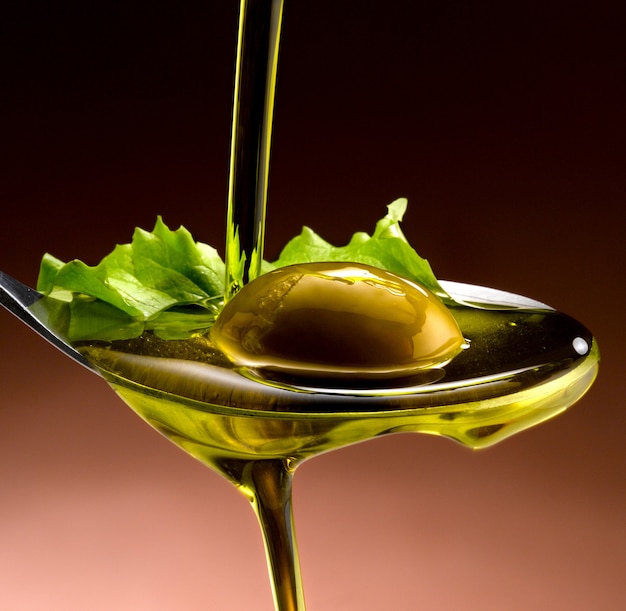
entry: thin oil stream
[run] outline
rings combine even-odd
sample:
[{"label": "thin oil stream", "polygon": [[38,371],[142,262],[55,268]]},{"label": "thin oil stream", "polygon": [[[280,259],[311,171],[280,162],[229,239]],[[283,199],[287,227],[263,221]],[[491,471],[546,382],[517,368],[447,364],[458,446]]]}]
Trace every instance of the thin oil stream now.
[{"label": "thin oil stream", "polygon": [[[241,0],[234,96],[228,210],[226,233],[225,266],[226,272],[224,301],[228,301],[248,283],[260,275],[263,254],[273,113],[283,0]],[[304,610],[305,606],[291,507],[291,496],[293,471],[286,468],[282,458],[271,460],[247,459],[231,480],[247,495],[258,518],[263,535],[275,606],[276,610],[289,611]],[[226,467],[213,462],[213,467],[223,474],[227,473]]]},{"label": "thin oil stream", "polygon": [[226,264],[225,300],[227,301],[251,280],[259,276],[263,255],[265,221],[274,101],[280,34],[282,20],[283,0],[241,0],[234,96],[225,260]]}]

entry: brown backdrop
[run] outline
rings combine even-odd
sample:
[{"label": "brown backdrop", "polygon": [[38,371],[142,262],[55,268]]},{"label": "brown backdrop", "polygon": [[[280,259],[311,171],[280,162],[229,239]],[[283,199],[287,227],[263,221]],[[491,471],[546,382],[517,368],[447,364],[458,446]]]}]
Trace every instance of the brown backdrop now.
[{"label": "brown backdrop", "polygon": [[[413,436],[388,438],[330,454],[303,466],[296,481],[295,507],[309,609],[579,610],[616,608],[624,604],[623,569],[625,546],[623,330],[624,282],[624,56],[622,18],[607,2],[509,2],[293,2],[287,1],[279,76],[268,226],[268,257],[306,223],[339,244],[357,230],[370,231],[390,200],[403,195],[411,200],[404,230],[441,277],[488,285],[536,297],[583,320],[599,338],[603,359],[599,380],[587,396],[566,415],[484,452],[474,453],[441,439]],[[127,242],[136,224],[150,229],[158,213],[173,227],[183,223],[199,239],[223,248],[232,80],[238,3],[189,1],[166,9],[96,3],[23,3],[3,11],[0,170],[0,268],[33,285],[42,252],[94,263],[118,242]],[[15,610],[271,609],[261,542],[252,512],[231,487],[148,429],[96,378],[55,352],[6,313],[0,312],[1,431],[0,458],[0,607]]]}]

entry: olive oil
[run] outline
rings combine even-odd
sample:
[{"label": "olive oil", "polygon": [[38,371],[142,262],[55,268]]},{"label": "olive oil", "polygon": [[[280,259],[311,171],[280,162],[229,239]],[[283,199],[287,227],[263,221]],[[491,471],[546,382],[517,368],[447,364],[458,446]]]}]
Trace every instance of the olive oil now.
[{"label": "olive oil", "polygon": [[267,191],[268,187],[272,124],[280,32],[282,20],[283,0],[241,0],[233,110],[228,209],[225,258],[226,265],[225,300],[229,299],[249,281],[259,275],[263,253]]},{"label": "olive oil", "polygon": [[212,343],[208,335],[185,341],[164,341],[148,335],[137,340],[81,346],[80,351],[95,365],[121,396],[142,418],[197,458],[225,474],[220,462],[229,457],[241,460],[283,459],[297,462],[326,451],[392,432],[425,432],[450,438],[472,448],[486,447],[557,414],[579,399],[591,384],[597,371],[598,351],[591,334],[575,320],[556,311],[516,308],[486,309],[458,304],[450,309],[471,346],[429,378],[405,376],[391,381],[343,377],[342,385],[328,384],[328,378],[264,375],[261,371],[233,365]]},{"label": "olive oil", "polygon": [[291,513],[291,482],[296,467],[303,461],[325,452],[390,433],[417,432],[444,436],[471,448],[484,448],[558,414],[579,399],[591,385],[597,373],[599,352],[593,336],[575,320],[540,304],[491,290],[449,283],[449,311],[430,293],[381,271],[352,265],[308,264],[259,278],[262,260],[274,92],[283,0],[241,0],[227,222],[225,307],[213,331],[187,340],[161,340],[149,332],[134,340],[75,344],[77,349],[141,418],[191,455],[227,478],[247,496],[260,520],[277,611],[304,611],[304,599]]},{"label": "olive oil", "polygon": [[241,0],[226,234],[225,306],[212,331],[185,341],[164,341],[148,333],[135,340],[85,344],[78,349],[120,396],[145,421],[184,450],[232,482],[251,502],[262,529],[276,610],[304,611],[305,606],[291,508],[292,477],[298,464],[318,454],[390,433],[419,432],[444,436],[471,448],[483,448],[558,414],[581,397],[592,384],[598,368],[598,349],[590,333],[572,318],[538,304],[517,304],[501,293],[495,303],[479,289],[468,304],[466,296],[454,300],[455,286],[451,283],[449,311],[429,292],[379,270],[310,264],[261,276],[273,107],[283,0]]},{"label": "olive oil", "polygon": [[191,455],[230,481],[248,498],[257,515],[264,539],[276,610],[304,611],[305,607],[291,507],[292,478],[299,463],[316,455],[386,434],[416,432],[434,434],[453,439],[470,448],[483,448],[557,415],[580,398],[592,384],[598,369],[598,351],[592,336],[576,321],[553,310],[483,309],[463,304],[450,309],[472,345],[443,367],[427,370],[439,374],[433,379],[402,377],[380,388],[371,378],[341,378],[343,385],[327,385],[328,378],[302,377],[276,379],[245,367],[237,368],[212,344],[208,336],[177,342],[165,342],[149,335],[131,342],[83,346],[80,351],[94,364],[120,397],[146,422]]},{"label": "olive oil", "polygon": [[438,297],[423,287],[389,272],[360,264],[330,263],[310,263],[291,265],[274,270],[248,284],[224,307],[211,331],[211,339],[234,363],[294,376],[334,378],[340,385],[351,379],[399,378],[441,366],[456,356],[464,346],[464,339],[454,318]]},{"label": "olive oil", "polygon": [[[542,306],[524,307],[508,301],[480,304],[480,288],[471,305],[458,301],[449,311],[470,347],[445,364],[394,378],[369,377],[359,370],[348,376],[340,362],[331,361],[342,375],[310,375],[300,367],[256,368],[235,362],[215,345],[209,333],[186,340],[161,340],[149,333],[135,340],[85,344],[77,348],[140,417],[192,456],[229,480],[248,498],[257,515],[264,539],[276,610],[304,611],[305,607],[291,507],[291,486],[296,467],[303,461],[319,454],[390,433],[419,432],[445,436],[471,448],[483,448],[557,415],[585,394],[596,376],[599,356],[593,337],[580,323],[565,315]],[[321,305],[330,319],[338,314],[331,299]],[[388,315],[384,300],[377,315],[383,318]],[[245,287],[228,305],[235,306]],[[448,291],[454,297],[454,283]]]}]

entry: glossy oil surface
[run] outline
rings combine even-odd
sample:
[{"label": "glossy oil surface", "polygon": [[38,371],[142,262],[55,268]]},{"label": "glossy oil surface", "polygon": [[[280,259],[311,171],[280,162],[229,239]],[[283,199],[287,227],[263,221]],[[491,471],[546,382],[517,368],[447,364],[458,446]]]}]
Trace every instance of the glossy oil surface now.
[{"label": "glossy oil surface", "polygon": [[297,376],[344,378],[344,384],[352,378],[363,379],[380,377],[397,378],[445,364],[460,352],[465,342],[457,323],[451,313],[439,299],[425,288],[391,273],[365,265],[336,263],[309,263],[284,267],[263,275],[247,285],[224,307],[211,331],[211,340],[235,365],[252,367]]},{"label": "glossy oil surface", "polygon": [[599,354],[591,334],[574,319],[552,310],[489,305],[489,310],[462,304],[450,309],[471,346],[440,371],[438,380],[402,378],[402,384],[382,386],[357,381],[353,386],[319,385],[319,380],[263,378],[251,369],[236,369],[204,338],[184,342],[164,343],[153,338],[129,344],[82,346],[81,351],[99,368],[118,393],[142,418],[197,458],[225,473],[224,462],[279,457],[297,462],[319,453],[392,432],[423,432],[448,437],[472,448],[485,447],[560,413],[584,394],[596,376]]}]

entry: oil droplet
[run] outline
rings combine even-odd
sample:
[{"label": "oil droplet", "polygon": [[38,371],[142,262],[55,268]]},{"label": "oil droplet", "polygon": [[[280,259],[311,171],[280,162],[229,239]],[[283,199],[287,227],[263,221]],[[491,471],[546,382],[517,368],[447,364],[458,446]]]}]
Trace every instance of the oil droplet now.
[{"label": "oil droplet", "polygon": [[211,339],[235,365],[310,377],[349,376],[353,379],[406,376],[425,369],[443,366],[463,349],[465,342],[457,323],[443,303],[432,293],[423,287],[389,272],[365,265],[340,263],[308,263],[284,267],[259,277],[244,287],[224,308],[211,331]]}]

